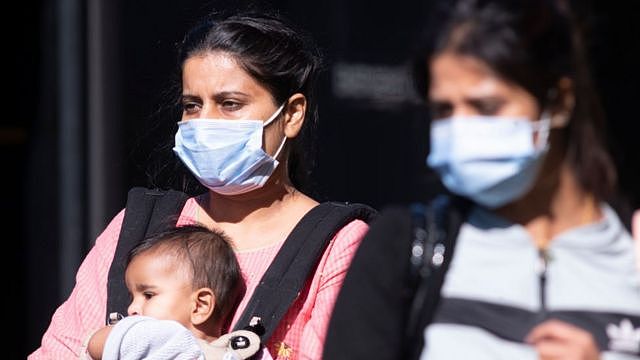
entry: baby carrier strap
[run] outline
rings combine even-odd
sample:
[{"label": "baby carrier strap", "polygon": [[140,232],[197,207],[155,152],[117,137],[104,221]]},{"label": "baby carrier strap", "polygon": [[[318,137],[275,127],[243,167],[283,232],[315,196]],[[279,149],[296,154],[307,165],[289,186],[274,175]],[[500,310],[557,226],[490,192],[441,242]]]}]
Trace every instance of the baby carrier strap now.
[{"label": "baby carrier strap", "polygon": [[158,233],[175,225],[189,195],[178,191],[170,190],[166,191],[141,187],[134,187],[129,191],[126,204],[124,217],[116,249],[109,271],[107,289],[108,293],[106,315],[108,324],[110,320],[109,313],[126,314],[130,300],[125,282],[125,270],[127,258],[130,251],[145,238],[153,234]]},{"label": "baby carrier strap", "polygon": [[[248,328],[259,333],[263,342],[269,339],[281,319],[301,291],[310,273],[316,266],[328,243],[343,226],[356,219],[370,222],[377,213],[373,208],[363,204],[353,204],[337,202],[326,202],[320,204],[308,212],[295,227],[265,273],[236,326],[236,330]],[[175,225],[189,195],[172,189],[168,191],[135,187],[129,191],[121,230],[115,254],[109,271],[107,308],[106,315],[107,323],[111,322],[110,313],[125,314],[130,301],[124,278],[128,253],[145,238]]]},{"label": "baby carrier strap", "polygon": [[[299,222],[290,234],[260,281],[234,329],[252,328],[260,333],[262,342],[266,343],[289,308],[299,295],[307,280],[317,265],[327,245],[337,232],[356,218],[369,223],[377,213],[374,209],[364,204],[354,204],[335,202],[324,202],[310,210]],[[262,326],[255,326],[258,319]]]}]

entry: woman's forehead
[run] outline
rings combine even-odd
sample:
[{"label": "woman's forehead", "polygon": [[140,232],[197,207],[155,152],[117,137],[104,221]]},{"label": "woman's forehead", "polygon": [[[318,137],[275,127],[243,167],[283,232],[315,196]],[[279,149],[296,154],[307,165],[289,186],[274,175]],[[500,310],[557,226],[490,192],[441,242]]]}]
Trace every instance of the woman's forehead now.
[{"label": "woman's forehead", "polygon": [[471,57],[446,53],[435,57],[430,63],[429,67],[431,83],[429,84],[431,97],[436,97],[452,91],[463,92],[469,96],[479,96],[498,91],[500,88],[509,87],[510,85],[500,77],[485,64],[479,60]]},{"label": "woman's forehead", "polygon": [[184,93],[199,93],[204,91],[208,93],[231,92],[246,92],[250,94],[268,92],[261,84],[242,68],[233,56],[224,52],[210,52],[193,56],[187,59],[184,64],[183,69],[182,85]]}]

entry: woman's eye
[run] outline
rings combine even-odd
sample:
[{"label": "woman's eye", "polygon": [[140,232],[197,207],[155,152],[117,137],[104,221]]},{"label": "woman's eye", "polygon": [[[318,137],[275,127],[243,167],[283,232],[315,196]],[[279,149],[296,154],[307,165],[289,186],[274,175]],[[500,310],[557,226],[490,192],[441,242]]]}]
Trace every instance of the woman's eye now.
[{"label": "woman's eye", "polygon": [[189,103],[184,103],[182,104],[183,112],[187,114],[193,114],[198,112],[200,108],[200,104],[192,102],[187,102]]},{"label": "woman's eye", "polygon": [[239,110],[242,106],[242,104],[236,101],[230,100],[226,100],[221,103],[221,104],[224,110],[227,111],[232,111]]},{"label": "woman's eye", "polygon": [[143,296],[148,300],[152,298],[155,294],[154,293],[146,292],[142,294],[144,295]]},{"label": "woman's eye", "polygon": [[446,118],[452,116],[453,110],[452,106],[450,104],[442,103],[432,103],[429,105],[429,109],[431,114],[432,119],[441,119]]},{"label": "woman's eye", "polygon": [[475,106],[477,110],[480,115],[494,115],[498,113],[499,112],[503,102],[490,100],[486,101],[483,101],[477,102]]}]

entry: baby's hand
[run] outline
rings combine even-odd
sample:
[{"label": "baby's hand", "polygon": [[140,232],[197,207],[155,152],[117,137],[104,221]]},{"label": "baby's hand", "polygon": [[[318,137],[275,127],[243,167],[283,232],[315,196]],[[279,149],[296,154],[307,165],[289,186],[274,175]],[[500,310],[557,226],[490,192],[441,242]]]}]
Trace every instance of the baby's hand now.
[{"label": "baby's hand", "polygon": [[104,346],[108,337],[110,332],[111,332],[112,326],[105,326],[94,333],[91,337],[88,344],[88,352],[92,359],[96,360],[100,360],[102,357]]}]

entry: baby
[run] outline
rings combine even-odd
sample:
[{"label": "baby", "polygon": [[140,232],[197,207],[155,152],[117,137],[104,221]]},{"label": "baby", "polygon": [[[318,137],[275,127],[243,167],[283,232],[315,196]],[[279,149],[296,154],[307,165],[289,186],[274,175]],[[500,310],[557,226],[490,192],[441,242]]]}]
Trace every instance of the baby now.
[{"label": "baby", "polygon": [[230,316],[244,293],[244,285],[234,251],[225,235],[197,225],[189,225],[175,228],[147,239],[136,246],[129,255],[125,275],[126,285],[132,298],[127,317],[110,326],[100,329],[89,338],[87,345],[88,354],[91,359],[142,359],[153,355],[159,358],[201,359],[246,359],[258,351],[260,343],[259,337],[251,331],[242,330],[220,336],[229,323]]}]

